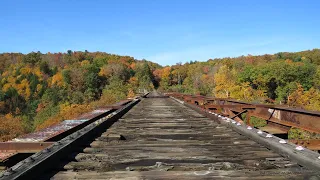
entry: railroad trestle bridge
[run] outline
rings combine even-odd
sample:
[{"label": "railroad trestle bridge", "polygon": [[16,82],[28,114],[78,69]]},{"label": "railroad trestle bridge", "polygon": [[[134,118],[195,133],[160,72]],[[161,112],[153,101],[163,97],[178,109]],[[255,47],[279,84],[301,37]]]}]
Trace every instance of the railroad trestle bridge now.
[{"label": "railroad trestle bridge", "polygon": [[[320,113],[294,109],[280,106],[250,104],[233,100],[194,96],[172,93],[163,95],[154,91],[130,100],[126,100],[82,116],[80,121],[68,121],[68,128],[62,130],[65,126],[61,125],[37,134],[32,134],[19,138],[14,141],[1,143],[0,148],[2,154],[2,166],[6,168],[2,173],[0,179],[160,179],[320,179],[320,155],[314,150],[319,150],[318,140],[287,140],[286,138],[289,128],[296,127],[313,132],[320,132]],[[267,126],[256,130],[252,125],[249,119],[253,116],[267,120]],[[58,129],[56,133],[50,134],[54,129]],[[246,112],[245,120],[241,115]]]}]

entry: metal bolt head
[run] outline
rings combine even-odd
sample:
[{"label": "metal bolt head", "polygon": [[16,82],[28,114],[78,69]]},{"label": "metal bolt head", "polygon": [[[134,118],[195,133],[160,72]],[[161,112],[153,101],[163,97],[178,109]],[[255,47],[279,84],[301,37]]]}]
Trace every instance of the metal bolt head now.
[{"label": "metal bolt head", "polygon": [[35,160],[31,157],[28,158],[24,161],[27,163],[34,162]]},{"label": "metal bolt head", "polygon": [[73,140],[75,138],[71,135],[69,135],[68,138],[68,140]]},{"label": "metal bolt head", "polygon": [[288,143],[284,140],[280,140],[279,143],[284,144]]},{"label": "metal bolt head", "polygon": [[62,144],[60,141],[58,141],[53,144],[56,146],[58,146]]},{"label": "metal bolt head", "polygon": [[15,172],[11,169],[13,168],[8,168],[3,174],[4,176],[8,176],[14,173]]},{"label": "metal bolt head", "polygon": [[42,151],[45,153],[51,152],[52,151],[48,148],[46,148]]},{"label": "metal bolt head", "polygon": [[265,137],[270,138],[273,136],[271,134],[266,134],[268,135]]},{"label": "metal bolt head", "polygon": [[305,149],[301,146],[297,146],[295,149],[301,151]]}]

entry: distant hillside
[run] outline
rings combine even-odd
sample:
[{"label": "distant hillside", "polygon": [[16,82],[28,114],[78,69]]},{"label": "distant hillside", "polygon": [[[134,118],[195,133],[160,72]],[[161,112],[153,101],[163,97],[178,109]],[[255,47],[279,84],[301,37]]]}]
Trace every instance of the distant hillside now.
[{"label": "distant hillside", "polygon": [[138,90],[158,88],[163,91],[173,91],[191,94],[199,94],[227,98],[231,98],[251,102],[286,104],[312,110],[320,110],[320,49],[291,53],[283,52],[272,55],[251,56],[251,55],[232,58],[209,59],[205,62],[192,62],[163,67],[155,63],[144,60],[137,60],[129,56],[123,56],[99,52],[89,52],[69,51],[65,53],[51,53],[43,54],[39,52],[32,52],[28,54],[14,53],[6,53],[0,54],[0,140],[7,140],[22,134],[49,126],[58,123],[63,120],[75,117],[82,113],[90,111],[97,107],[107,105],[128,97],[133,97]]},{"label": "distant hillside", "polygon": [[100,52],[83,52],[69,51],[66,53],[51,53],[43,54],[39,52],[33,52],[28,54],[14,53],[6,53],[0,54],[0,114],[0,136],[4,141],[23,133],[46,127],[59,122],[65,119],[69,119],[75,117],[96,107],[106,105],[131,96],[140,89],[153,89],[155,82],[152,72],[157,68],[161,68],[161,65],[144,60],[137,60],[132,57],[111,54]]},{"label": "distant hillside", "polygon": [[209,95],[217,97],[230,98],[253,102],[270,102],[286,104],[302,107],[307,109],[320,110],[320,97],[319,93],[320,83],[320,49],[315,49],[294,53],[282,52],[272,55],[251,56],[251,55],[232,58],[228,57],[227,58],[211,59],[206,62],[191,62],[183,64],[178,64],[170,67],[168,66],[154,71],[155,80],[159,82],[161,89],[168,91],[176,91],[185,93]]}]

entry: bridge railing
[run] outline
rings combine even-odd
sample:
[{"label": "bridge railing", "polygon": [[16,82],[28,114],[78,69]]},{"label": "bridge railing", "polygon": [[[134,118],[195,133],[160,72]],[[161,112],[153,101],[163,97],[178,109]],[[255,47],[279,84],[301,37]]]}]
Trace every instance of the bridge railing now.
[{"label": "bridge railing", "polygon": [[103,117],[107,116],[124,107],[135,99],[138,99],[142,97],[146,97],[148,94],[148,92],[139,94],[133,99],[125,99],[111,105],[107,105],[96,109],[90,112],[82,114],[76,118],[69,120],[65,120],[60,123],[38,131],[20,136],[9,141],[5,142],[0,142],[0,169],[4,169],[11,166],[35,153],[39,152],[49,147],[55,143],[93,123],[99,119]]},{"label": "bridge railing", "polygon": [[[300,109],[291,108],[286,106],[281,105],[276,105],[256,104],[238,101],[230,99],[209,97],[198,95],[192,95],[177,93],[168,93],[166,94],[193,105],[196,105],[201,108],[205,111],[209,111],[228,117],[237,121],[241,123],[246,123],[247,125],[254,126],[252,122],[253,117],[255,117],[266,121],[266,125],[258,128],[271,134],[273,134],[283,138],[288,139],[288,134],[289,130],[293,127],[297,128],[313,133],[320,134],[320,112],[312,111],[308,111]],[[291,139],[290,141],[298,145],[301,145],[310,149],[315,150],[320,150],[320,139]]]}]

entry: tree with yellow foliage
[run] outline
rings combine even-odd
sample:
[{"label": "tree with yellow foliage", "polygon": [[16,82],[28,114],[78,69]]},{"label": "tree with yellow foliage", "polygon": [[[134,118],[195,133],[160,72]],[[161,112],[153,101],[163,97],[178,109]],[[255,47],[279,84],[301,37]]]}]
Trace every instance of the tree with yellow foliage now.
[{"label": "tree with yellow foliage", "polygon": [[304,108],[310,110],[320,111],[320,92],[318,89],[312,88],[311,88],[307,91],[306,92],[302,86],[303,85],[298,84],[296,90],[288,96],[288,105],[297,107]]},{"label": "tree with yellow foliage", "polygon": [[51,87],[55,85],[59,87],[63,87],[64,86],[63,77],[61,72],[59,72],[53,76],[51,81],[50,86]]},{"label": "tree with yellow foliage", "polygon": [[229,98],[232,91],[233,91],[237,88],[236,85],[236,71],[233,69],[228,68],[226,65],[222,65],[224,66],[221,66],[217,73],[214,76],[214,81],[215,85],[214,92],[215,97],[222,98]]}]

